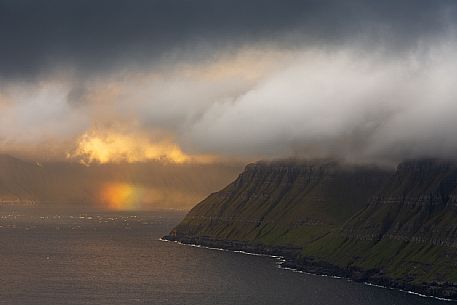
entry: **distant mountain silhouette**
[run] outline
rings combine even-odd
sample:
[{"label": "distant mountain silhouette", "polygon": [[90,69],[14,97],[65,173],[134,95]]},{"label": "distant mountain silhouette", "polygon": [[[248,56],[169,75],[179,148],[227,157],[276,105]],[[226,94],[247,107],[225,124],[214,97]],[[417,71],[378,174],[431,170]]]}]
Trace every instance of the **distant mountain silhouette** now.
[{"label": "distant mountain silhouette", "polygon": [[9,155],[2,154],[0,158],[0,203],[31,203],[103,205],[101,194],[104,186],[111,183],[118,184],[125,184],[139,190],[140,195],[134,200],[142,201],[141,206],[147,208],[189,208],[202,199],[209,193],[216,190],[229,182],[242,170],[241,166],[221,164],[195,165],[176,165],[154,162],[111,164],[99,164],[87,166],[78,163],[58,162],[39,163],[18,159]]}]

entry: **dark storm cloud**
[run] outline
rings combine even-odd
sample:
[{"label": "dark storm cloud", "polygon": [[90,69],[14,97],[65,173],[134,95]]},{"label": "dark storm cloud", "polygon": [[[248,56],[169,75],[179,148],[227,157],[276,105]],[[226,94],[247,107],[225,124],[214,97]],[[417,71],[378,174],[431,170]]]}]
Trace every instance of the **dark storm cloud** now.
[{"label": "dark storm cloud", "polygon": [[455,24],[455,1],[372,1],[284,0],[278,1],[254,0],[250,1],[226,0],[175,0],[153,1],[112,0],[106,1],[80,0],[76,1],[54,0],[43,1],[31,0],[0,0],[0,74],[8,78],[31,76],[63,66],[86,72],[94,72],[132,65],[137,66],[168,58],[172,60],[210,56],[215,50],[229,50],[240,46],[266,43],[284,47],[312,45],[332,46],[356,41],[376,47],[385,46],[390,50],[406,49],[447,30]]},{"label": "dark storm cloud", "polygon": [[192,155],[232,156],[251,159],[261,157],[337,157],[356,162],[363,161],[393,162],[412,157],[450,157],[457,155],[456,121],[457,71],[457,1],[409,1],[277,0],[132,1],[0,0],[0,151],[24,151],[47,157],[46,147],[56,155],[65,156],[85,135],[112,134],[124,139],[149,138],[150,142],[166,140]]}]

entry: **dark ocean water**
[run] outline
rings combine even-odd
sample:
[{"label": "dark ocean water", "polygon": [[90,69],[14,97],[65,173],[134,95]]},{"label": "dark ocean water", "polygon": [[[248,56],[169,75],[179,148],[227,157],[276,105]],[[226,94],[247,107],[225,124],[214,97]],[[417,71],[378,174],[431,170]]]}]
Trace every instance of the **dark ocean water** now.
[{"label": "dark ocean water", "polygon": [[157,304],[222,305],[226,304],[261,305],[287,305],[296,304],[323,305],[364,304],[397,305],[454,304],[447,302],[413,295],[397,291],[368,286],[344,280],[296,273],[278,268],[273,258],[263,257],[185,246],[174,243],[159,241],[160,237],[165,234],[185,215],[181,212],[142,212],[120,213],[91,211],[83,213],[72,209],[59,211],[42,209],[20,208],[9,206],[0,208],[0,304]]}]

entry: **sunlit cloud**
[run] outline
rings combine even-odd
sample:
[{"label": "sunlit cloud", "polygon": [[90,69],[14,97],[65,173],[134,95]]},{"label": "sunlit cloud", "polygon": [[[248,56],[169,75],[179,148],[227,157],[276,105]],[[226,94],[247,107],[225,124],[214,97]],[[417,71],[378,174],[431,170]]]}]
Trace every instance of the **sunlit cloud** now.
[{"label": "sunlit cloud", "polygon": [[84,133],[78,140],[76,149],[66,156],[70,159],[77,159],[83,163],[87,164],[94,163],[127,162],[157,161],[161,161],[175,163],[198,162],[205,163],[214,160],[209,156],[191,156],[182,151],[180,147],[168,138],[161,138],[154,141],[141,133],[130,134],[113,131],[107,131],[93,130]]},{"label": "sunlit cloud", "polygon": [[457,43],[446,35],[440,43],[417,48],[408,53],[391,54],[382,50],[373,51],[361,49],[358,45],[342,47],[338,50],[314,47],[277,50],[266,46],[218,54],[203,61],[170,64],[168,69],[124,70],[97,78],[80,79],[71,75],[50,75],[38,83],[5,84],[0,93],[0,109],[3,117],[0,123],[0,148],[7,152],[27,152],[38,159],[42,157],[60,159],[67,157],[84,163],[139,162],[151,160],[174,163],[211,162],[215,160],[239,159],[246,161],[264,158],[291,157],[335,157],[357,162],[361,160],[395,162],[405,158],[454,156],[457,148],[454,138],[455,88],[457,65]]},{"label": "sunlit cloud", "polygon": [[[9,153],[25,152],[35,159],[73,159],[86,163],[133,162],[156,160],[176,163],[207,162],[209,154],[221,159],[252,159],[296,156],[303,157],[334,157],[355,160],[397,160],[425,156],[444,157],[457,155],[457,143],[454,134],[457,33],[456,4],[451,1],[385,1],[255,1],[243,6],[243,14],[239,14],[239,4],[232,1],[189,1],[183,16],[181,2],[148,1],[140,5],[125,6],[113,1],[110,6],[79,1],[37,5],[13,1],[4,4],[8,13],[0,31],[9,43],[0,49],[0,151]],[[113,129],[112,126],[134,124],[134,131]],[[90,17],[74,18],[74,13],[91,11]],[[79,22],[84,19],[91,25],[91,35],[87,35],[87,27]]]}]

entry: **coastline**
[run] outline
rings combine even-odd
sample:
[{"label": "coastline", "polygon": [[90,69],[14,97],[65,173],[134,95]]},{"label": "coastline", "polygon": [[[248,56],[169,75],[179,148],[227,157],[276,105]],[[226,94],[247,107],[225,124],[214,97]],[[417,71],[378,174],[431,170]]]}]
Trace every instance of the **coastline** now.
[{"label": "coastline", "polygon": [[317,276],[328,277],[339,279],[343,279],[381,288],[395,290],[414,295],[426,298],[431,298],[443,301],[452,302],[457,302],[457,289],[455,286],[443,285],[435,286],[425,285],[415,285],[402,282],[382,275],[374,270],[364,270],[352,268],[343,269],[337,266],[324,262],[318,262],[300,255],[301,251],[297,248],[279,247],[269,247],[262,245],[255,245],[237,241],[229,241],[212,239],[204,237],[191,237],[166,235],[158,240],[169,242],[173,242],[183,245],[214,250],[232,252],[249,255],[269,257],[273,258],[277,260],[276,265],[280,268],[294,272]]}]

